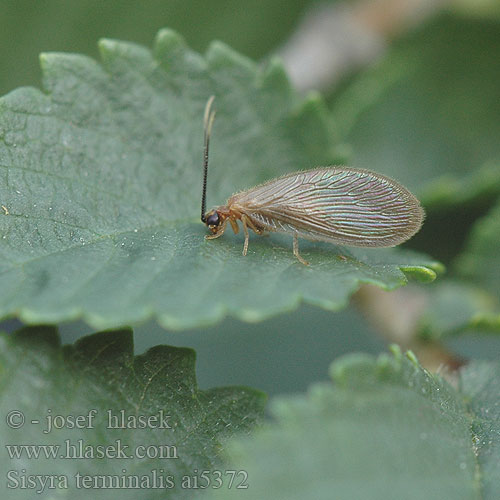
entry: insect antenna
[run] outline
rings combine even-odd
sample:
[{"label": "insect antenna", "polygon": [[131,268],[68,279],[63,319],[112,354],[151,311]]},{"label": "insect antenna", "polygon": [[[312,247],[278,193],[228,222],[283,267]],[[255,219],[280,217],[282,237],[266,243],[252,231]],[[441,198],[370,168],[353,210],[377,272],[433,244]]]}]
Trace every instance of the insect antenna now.
[{"label": "insect antenna", "polygon": [[203,185],[202,189],[201,212],[201,221],[205,223],[206,221],[205,215],[206,209],[206,194],[207,182],[208,168],[209,146],[210,137],[215,115],[215,110],[212,110],[212,106],[215,96],[211,96],[206,103],[204,115],[204,137],[203,160]]}]

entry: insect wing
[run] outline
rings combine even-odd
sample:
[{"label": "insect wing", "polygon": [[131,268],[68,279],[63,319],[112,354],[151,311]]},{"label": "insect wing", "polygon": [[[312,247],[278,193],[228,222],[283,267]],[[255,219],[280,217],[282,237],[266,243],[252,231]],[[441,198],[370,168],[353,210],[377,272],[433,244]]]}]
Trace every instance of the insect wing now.
[{"label": "insect wing", "polygon": [[255,222],[268,230],[289,233],[295,233],[304,238],[362,247],[367,246],[376,247],[395,246],[412,237],[420,228],[424,217],[424,212],[418,200],[408,190],[392,179],[370,171],[345,167],[329,167],[289,174],[235,195],[228,202],[237,206]]}]

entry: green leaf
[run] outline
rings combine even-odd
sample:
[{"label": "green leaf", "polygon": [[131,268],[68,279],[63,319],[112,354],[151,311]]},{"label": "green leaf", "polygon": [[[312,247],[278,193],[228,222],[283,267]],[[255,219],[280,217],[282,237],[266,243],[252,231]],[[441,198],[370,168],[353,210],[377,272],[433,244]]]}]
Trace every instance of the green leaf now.
[{"label": "green leaf", "polygon": [[155,0],[140,2],[133,0],[108,1],[96,0],[80,0],[76,2],[62,2],[58,0],[17,0],[0,2],[0,67],[2,71],[0,82],[0,93],[4,93],[21,84],[37,84],[39,80],[39,70],[36,63],[38,53],[42,50],[61,50],[96,55],[95,40],[103,35],[149,45],[156,31],[166,25],[183,34],[196,50],[202,49],[215,37],[224,41],[250,57],[260,58],[265,56],[286,38],[311,0],[276,0],[269,2],[261,0],[250,2],[243,0],[213,0],[209,3],[196,0],[173,1]]},{"label": "green leaf", "polygon": [[467,404],[472,420],[473,443],[476,448],[477,461],[481,479],[482,500],[495,499],[500,497],[500,434],[499,430],[500,418],[500,408],[498,402],[498,397],[500,393],[500,363],[473,362],[461,372],[460,383],[460,390],[467,399]]},{"label": "green leaf", "polygon": [[[458,204],[485,196],[491,196],[500,193],[500,120],[500,102],[497,83],[500,79],[500,22],[491,20],[469,19],[449,14],[439,17],[395,45],[380,62],[354,79],[334,102],[334,113],[345,141],[351,144],[354,164],[385,173],[399,179],[419,194],[427,207]],[[463,221],[456,221],[456,227],[460,227]]]},{"label": "green leaf", "polygon": [[495,0],[457,0],[452,4],[452,8],[456,9],[460,13],[464,15],[477,16],[488,18],[493,18],[500,19],[500,4]]},{"label": "green leaf", "polygon": [[[143,489],[141,494],[132,488],[120,489],[120,498],[191,498],[189,490],[182,490],[180,484],[183,475],[196,475],[196,470],[213,469],[219,467],[225,440],[239,432],[248,432],[262,416],[264,401],[263,393],[242,387],[229,387],[201,391],[197,388],[194,371],[195,355],[190,349],[156,346],[143,355],[134,357],[131,330],[100,333],[82,339],[74,345],[61,348],[56,330],[47,326],[22,329],[13,336],[0,335],[0,394],[2,405],[1,441],[11,446],[2,452],[0,462],[2,471],[13,471],[9,483],[12,489],[5,489],[1,498],[26,498],[34,494],[32,489],[13,488],[23,476],[42,474],[62,475],[67,478],[68,489],[45,490],[44,497],[88,498],[88,489],[78,489],[75,474],[94,476],[105,475],[150,477],[172,475],[176,488]],[[14,445],[58,445],[55,458],[41,458],[27,458],[27,454]],[[99,498],[118,498],[117,491],[101,489]],[[103,450],[105,446],[111,447],[106,458],[98,458],[99,446]],[[15,425],[24,417],[24,424],[17,428],[6,424],[6,418]],[[80,450],[94,454],[81,459]],[[118,456],[113,456],[119,445],[122,451]],[[54,425],[49,428],[49,419]]]},{"label": "green leaf", "polygon": [[443,280],[430,289],[426,290],[427,305],[419,322],[419,329],[422,336],[431,338],[435,340],[470,332],[493,333],[500,333],[500,304],[497,297],[493,296],[483,289],[460,281]]},{"label": "green leaf", "polygon": [[5,207],[0,215],[0,316],[18,314],[25,322],[58,322],[79,317],[100,328],[133,323],[155,315],[164,327],[179,328],[215,322],[228,313],[251,322],[296,307],[301,300],[331,309],[343,307],[360,283],[372,283],[389,290],[406,283],[405,272],[424,281],[432,280],[441,266],[429,258],[399,250],[350,250],[328,245],[302,244],[304,257],[312,263],[307,269],[292,256],[290,238],[251,238],[249,256],[242,257],[242,239],[228,234],[216,241],[205,241],[206,228],[199,222],[201,186],[202,126],[203,109],[208,96],[215,94],[217,113],[211,144],[211,169],[208,188],[208,204],[222,204],[234,192],[286,172],[334,162],[337,156],[332,124],[323,101],[315,94],[303,101],[292,90],[280,64],[274,61],[262,72],[252,62],[219,43],[214,43],[204,57],[188,49],[180,37],[167,29],[159,32],[153,52],[132,44],[107,40],[100,42],[102,65],[80,55],[42,54],[45,94],[31,88],[18,89],[0,100],[0,204]]},{"label": "green leaf", "polygon": [[488,214],[477,222],[472,230],[465,250],[458,258],[455,265],[457,272],[466,277],[475,281],[483,286],[497,297],[500,297],[500,256],[499,252],[500,244],[500,203],[497,204]]},{"label": "green leaf", "polygon": [[[295,311],[257,323],[246,323],[229,317],[215,326],[184,331],[182,335],[164,329],[154,321],[134,327],[134,341],[137,353],[156,343],[179,344],[194,348],[197,354],[197,371],[200,387],[214,387],[222,385],[248,385],[259,388],[271,396],[282,394],[302,392],[312,383],[322,379],[332,359],[344,354],[358,350],[375,354],[386,348],[386,344],[369,321],[352,304],[344,310],[334,313],[311,306],[301,306]],[[73,324],[61,325],[61,336],[71,328]]]},{"label": "green leaf", "polygon": [[395,348],[393,357],[384,355],[376,359],[366,355],[349,355],[332,364],[331,373],[335,384],[320,384],[312,387],[307,395],[272,400],[271,409],[277,421],[255,431],[251,438],[236,439],[231,445],[228,467],[247,470],[249,490],[218,490],[215,498],[295,499],[312,498],[316,500],[339,498],[388,499],[493,499],[498,498],[499,477],[498,416],[498,393],[500,374],[499,364],[473,365],[462,374],[462,388],[457,391],[439,376],[431,374],[420,366],[411,352],[404,356]]}]

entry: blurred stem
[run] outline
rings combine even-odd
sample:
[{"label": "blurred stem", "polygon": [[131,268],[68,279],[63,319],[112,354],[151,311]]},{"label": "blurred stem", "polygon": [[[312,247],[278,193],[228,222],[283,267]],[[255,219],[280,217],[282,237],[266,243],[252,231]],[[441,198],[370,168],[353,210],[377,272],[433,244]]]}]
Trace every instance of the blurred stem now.
[{"label": "blurred stem", "polygon": [[354,302],[362,313],[387,341],[397,343],[404,350],[412,350],[417,356],[422,365],[430,371],[435,372],[442,371],[445,375],[460,368],[465,362],[449,352],[441,343],[428,340],[423,340],[418,336],[420,319],[429,302],[429,296],[422,288],[410,285],[391,292],[384,291],[377,287],[364,284],[354,296]]},{"label": "blurred stem", "polygon": [[376,33],[385,39],[389,39],[402,34],[420,24],[432,15],[443,9],[444,6],[450,3],[450,0],[367,0],[358,2],[352,4],[352,14],[354,19],[358,22],[366,29]]},{"label": "blurred stem", "polygon": [[383,53],[388,40],[404,33],[439,11],[453,0],[362,0],[355,2],[316,5],[308,12],[292,36],[278,52],[283,61],[295,87],[300,91],[331,89],[340,79],[354,70],[369,64]]}]

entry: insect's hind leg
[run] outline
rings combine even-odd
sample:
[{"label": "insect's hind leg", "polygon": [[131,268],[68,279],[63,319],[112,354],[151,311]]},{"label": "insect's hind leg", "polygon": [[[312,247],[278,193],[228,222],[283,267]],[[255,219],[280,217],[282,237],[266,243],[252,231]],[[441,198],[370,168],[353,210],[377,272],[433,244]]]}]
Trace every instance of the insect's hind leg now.
[{"label": "insect's hind leg", "polygon": [[296,258],[303,264],[307,266],[310,263],[303,259],[299,253],[298,242],[298,237],[297,233],[294,233],[293,240],[293,253]]}]

